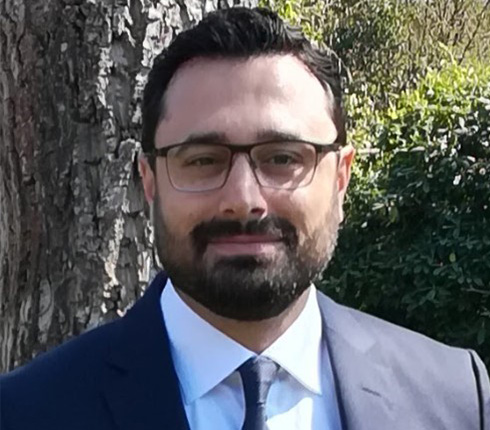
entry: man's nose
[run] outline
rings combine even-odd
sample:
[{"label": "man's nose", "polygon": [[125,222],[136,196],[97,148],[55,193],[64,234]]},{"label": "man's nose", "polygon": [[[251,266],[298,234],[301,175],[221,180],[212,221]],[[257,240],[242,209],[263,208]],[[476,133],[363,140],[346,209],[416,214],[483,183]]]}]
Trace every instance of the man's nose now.
[{"label": "man's nose", "polygon": [[224,186],[221,190],[221,197],[219,205],[220,216],[238,219],[261,218],[267,211],[267,203],[264,197],[262,188],[257,181],[251,162],[246,154],[237,154],[233,160],[227,180]]}]

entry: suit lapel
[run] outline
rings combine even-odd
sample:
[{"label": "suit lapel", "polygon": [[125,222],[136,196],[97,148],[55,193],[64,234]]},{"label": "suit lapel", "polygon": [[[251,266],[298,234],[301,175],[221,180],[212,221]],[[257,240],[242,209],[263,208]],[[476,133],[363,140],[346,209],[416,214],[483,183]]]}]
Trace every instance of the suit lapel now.
[{"label": "suit lapel", "polygon": [[390,430],[396,428],[401,428],[397,418],[398,408],[396,402],[398,395],[398,387],[393,383],[392,370],[387,367],[376,346],[376,341],[368,331],[364,329],[347,309],[337,304],[319,292],[318,299],[323,318],[324,334],[332,365],[343,426],[344,430]]},{"label": "suit lapel", "polygon": [[168,336],[163,322],[160,305],[160,294],[166,283],[165,273],[159,273],[144,295],[122,320],[115,323],[117,330],[110,348],[108,359],[108,369],[105,375],[104,394],[119,430],[150,429],[160,429],[169,428],[179,430],[189,429],[181,397],[178,380],[174,368],[170,352]]}]

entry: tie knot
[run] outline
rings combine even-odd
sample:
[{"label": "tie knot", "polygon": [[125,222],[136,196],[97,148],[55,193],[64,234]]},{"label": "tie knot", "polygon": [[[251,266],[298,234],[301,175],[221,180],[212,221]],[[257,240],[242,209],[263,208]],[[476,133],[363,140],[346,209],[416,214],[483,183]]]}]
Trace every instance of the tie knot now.
[{"label": "tie knot", "polygon": [[244,389],[245,398],[247,409],[256,407],[265,404],[269,390],[275,378],[278,371],[278,365],[268,358],[259,356],[248,360],[240,366],[238,370],[241,376]]}]

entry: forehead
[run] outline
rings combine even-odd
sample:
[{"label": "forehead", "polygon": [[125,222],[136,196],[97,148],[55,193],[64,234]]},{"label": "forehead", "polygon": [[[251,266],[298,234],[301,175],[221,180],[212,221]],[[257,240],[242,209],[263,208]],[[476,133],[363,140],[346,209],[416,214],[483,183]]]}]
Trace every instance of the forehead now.
[{"label": "forehead", "polygon": [[288,55],[276,55],[274,56],[261,56],[244,60],[214,59],[195,59],[181,67],[170,82],[165,97],[164,116],[157,129],[155,139],[156,146],[160,147],[185,140],[190,135],[213,133],[224,134],[229,142],[244,143],[252,142],[264,131],[272,130],[298,135],[307,140],[330,142],[335,140],[337,134],[331,116],[333,96],[326,93],[319,81],[298,58]]}]

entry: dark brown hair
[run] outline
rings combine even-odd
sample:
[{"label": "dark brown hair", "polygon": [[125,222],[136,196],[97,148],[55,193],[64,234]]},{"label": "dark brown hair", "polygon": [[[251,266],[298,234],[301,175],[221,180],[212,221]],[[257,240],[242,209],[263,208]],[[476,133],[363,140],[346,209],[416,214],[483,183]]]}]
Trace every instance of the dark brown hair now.
[{"label": "dark brown hair", "polygon": [[331,92],[334,99],[333,120],[338,132],[338,142],[344,145],[346,140],[344,115],[342,105],[342,91],[338,63],[333,53],[323,51],[313,46],[298,28],[286,24],[275,12],[262,8],[252,8],[237,7],[215,11],[209,14],[194,27],[179,34],[168,47],[157,56],[150,72],[144,91],[142,115],[142,142],[143,152],[151,152],[154,147],[155,131],[164,114],[164,95],[170,81],[180,66],[193,58],[242,59],[264,55],[291,54],[300,59],[318,79],[327,92]]}]

